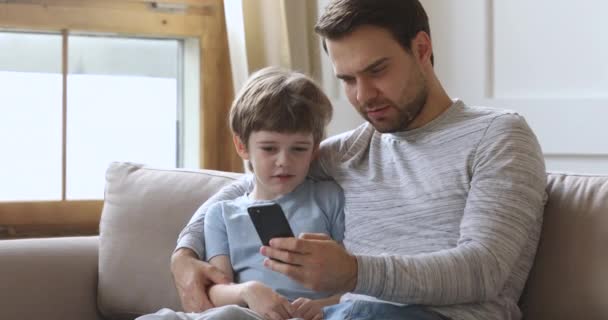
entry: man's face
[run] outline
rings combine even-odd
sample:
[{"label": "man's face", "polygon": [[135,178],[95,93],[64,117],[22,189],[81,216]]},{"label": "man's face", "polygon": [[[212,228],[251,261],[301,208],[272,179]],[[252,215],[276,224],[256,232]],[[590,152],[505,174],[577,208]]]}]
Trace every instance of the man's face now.
[{"label": "man's face", "polygon": [[333,63],[335,75],[342,80],[346,94],[350,102],[364,118],[368,121],[380,132],[386,133],[404,131],[420,113],[427,100],[428,90],[425,78],[420,65],[413,54],[407,52],[386,29],[373,26],[361,26],[346,36],[335,40],[326,40],[329,56]]}]

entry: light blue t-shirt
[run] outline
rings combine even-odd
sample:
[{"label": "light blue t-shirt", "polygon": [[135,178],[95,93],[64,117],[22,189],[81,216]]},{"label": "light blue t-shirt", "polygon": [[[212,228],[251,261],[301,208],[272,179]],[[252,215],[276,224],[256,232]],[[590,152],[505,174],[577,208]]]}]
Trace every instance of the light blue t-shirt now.
[{"label": "light blue t-shirt", "polygon": [[263,266],[264,257],[258,252],[262,244],[246,209],[254,205],[276,203],[281,206],[294,233],[297,237],[300,233],[325,233],[341,244],[344,237],[344,197],[342,189],[335,183],[330,181],[314,181],[307,179],[292,192],[270,201],[251,200],[247,194],[235,199],[219,202],[210,207],[205,217],[204,225],[205,251],[207,260],[219,255],[229,255],[234,272],[234,282],[239,283],[255,280],[263,283],[291,301],[301,297],[312,299],[323,298],[332,295],[309,290],[282,274],[268,269]]}]

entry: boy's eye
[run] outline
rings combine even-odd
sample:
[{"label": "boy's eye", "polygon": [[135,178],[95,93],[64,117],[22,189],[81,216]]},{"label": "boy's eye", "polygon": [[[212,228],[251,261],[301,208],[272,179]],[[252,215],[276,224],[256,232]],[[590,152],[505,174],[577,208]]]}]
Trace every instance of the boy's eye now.
[{"label": "boy's eye", "polygon": [[293,150],[297,152],[304,152],[308,150],[308,148],[306,147],[294,147]]},{"label": "boy's eye", "polygon": [[276,150],[276,148],[275,147],[267,146],[265,147],[261,147],[262,150],[268,152],[272,152]]}]

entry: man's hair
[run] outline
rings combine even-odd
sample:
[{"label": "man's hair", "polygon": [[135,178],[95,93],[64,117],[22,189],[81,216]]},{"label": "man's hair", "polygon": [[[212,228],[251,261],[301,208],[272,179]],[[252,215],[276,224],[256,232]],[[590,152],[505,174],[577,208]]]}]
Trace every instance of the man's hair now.
[{"label": "man's hair", "polygon": [[[349,34],[359,27],[365,25],[377,26],[388,30],[392,35],[408,53],[412,53],[411,42],[421,30],[431,36],[428,17],[419,0],[333,0],[326,8],[315,27],[316,33],[323,37],[323,48],[327,51],[325,39],[336,40]],[[434,63],[434,57],[431,55],[431,62]]]},{"label": "man's hair", "polygon": [[267,67],[252,74],[236,97],[231,107],[229,121],[232,132],[240,138],[243,143],[247,146],[250,135],[254,132],[263,130],[284,133],[312,133],[315,145],[319,143],[325,137],[325,128],[331,119],[332,115],[332,105],[329,99],[313,80],[301,73],[286,70],[276,67]]}]

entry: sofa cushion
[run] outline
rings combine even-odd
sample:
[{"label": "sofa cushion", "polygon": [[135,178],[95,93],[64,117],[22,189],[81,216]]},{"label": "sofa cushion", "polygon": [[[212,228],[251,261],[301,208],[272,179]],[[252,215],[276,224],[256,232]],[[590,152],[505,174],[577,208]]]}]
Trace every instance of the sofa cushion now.
[{"label": "sofa cushion", "polygon": [[177,236],[199,206],[208,198],[222,187],[238,178],[239,174],[207,170],[197,171],[155,169],[129,163],[112,163],[106,173],[105,200],[100,225],[99,269],[98,290],[98,307],[105,317],[113,319],[132,319],[137,315],[154,312],[164,307],[181,310],[180,302],[170,272],[170,257],[175,247]]},{"label": "sofa cushion", "polygon": [[525,318],[533,320],[556,319],[605,319],[608,314],[608,277],[606,273],[608,269],[608,177],[558,174],[549,174],[547,191],[549,196],[544,215],[543,229],[535,262],[528,281],[526,291],[521,300]]}]

